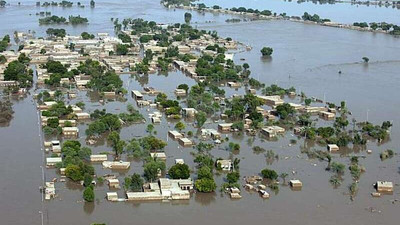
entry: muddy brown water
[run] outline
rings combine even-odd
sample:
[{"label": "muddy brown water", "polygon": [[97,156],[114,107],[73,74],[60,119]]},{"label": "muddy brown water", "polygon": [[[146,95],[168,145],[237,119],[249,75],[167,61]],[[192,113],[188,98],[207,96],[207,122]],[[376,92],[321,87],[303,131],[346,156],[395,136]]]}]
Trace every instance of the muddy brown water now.
[{"label": "muddy brown water", "polygon": [[[284,87],[293,86],[309,95],[337,103],[345,99],[349,108],[357,120],[366,120],[368,114],[369,121],[380,124],[383,120],[392,120],[394,125],[391,131],[391,141],[380,145],[373,142],[368,143],[367,148],[374,151],[368,156],[364,150],[353,153],[367,158],[360,158],[360,163],[366,167],[366,172],[362,174],[355,201],[351,201],[348,192],[348,186],[352,182],[349,172],[345,172],[343,184],[335,190],[329,182],[330,172],[324,171],[328,163],[309,159],[299,151],[304,144],[300,138],[295,145],[289,146],[290,139],[298,139],[290,132],[275,141],[268,141],[263,138],[229,134],[230,141],[241,142],[241,151],[233,153],[226,150],[226,143],[210,151],[216,157],[241,158],[240,171],[242,176],[255,174],[266,167],[290,174],[287,180],[298,177],[304,184],[302,191],[293,191],[287,186],[280,186],[279,192],[270,191],[271,197],[267,200],[261,199],[257,193],[242,191],[242,199],[233,201],[218,191],[213,194],[194,194],[189,201],[122,203],[109,203],[104,198],[109,186],[105,184],[96,187],[96,201],[92,203],[82,203],[82,188],[70,182],[56,184],[59,198],[42,203],[39,188],[42,183],[41,165],[43,160],[36,109],[32,98],[33,88],[25,99],[14,102],[14,117],[9,126],[0,128],[0,214],[1,224],[41,224],[41,210],[44,216],[44,224],[89,224],[93,222],[104,222],[108,224],[232,224],[255,223],[294,224],[398,224],[399,202],[392,203],[392,199],[399,199],[398,185],[392,194],[373,199],[370,194],[374,190],[372,184],[377,180],[390,180],[399,184],[399,155],[381,162],[378,154],[389,147],[398,152],[400,141],[399,95],[400,39],[388,35],[368,33],[280,21],[229,24],[223,23],[228,16],[193,13],[198,27],[217,31],[221,36],[230,37],[252,46],[254,50],[238,53],[235,57],[236,63],[243,63],[242,58],[251,65],[252,76],[268,84],[276,83]],[[88,16],[91,23],[85,27],[67,28],[68,32],[78,34],[84,30],[93,32],[112,31],[112,25],[109,19],[117,14],[121,17],[142,17],[160,22],[182,22],[184,10],[164,10],[156,1],[121,1],[112,2],[99,0],[96,9],[73,9],[47,8],[55,15],[76,14],[79,10],[82,16]],[[20,8],[0,9],[0,18],[10,23],[0,28],[0,36],[18,30],[36,30],[40,35],[46,28],[37,26],[37,17],[26,15],[32,12],[47,10],[33,7],[34,1],[26,1]],[[126,89],[131,90],[151,86],[165,92],[172,98],[175,87],[181,83],[194,84],[196,83],[176,70],[167,76],[152,74],[142,79],[148,83],[140,83],[128,75],[121,75]],[[129,94],[125,96],[128,101],[108,101],[103,105],[82,90],[76,99],[69,102],[86,101],[86,111],[105,108],[110,112],[117,113],[125,111],[128,103],[136,104]],[[175,158],[182,158],[194,169],[193,158],[190,152],[196,152],[191,148],[183,148],[169,138],[165,151],[167,155],[167,167],[173,166]],[[136,172],[142,173],[142,162],[129,159],[133,161],[129,171],[110,171],[94,165],[98,174],[116,173],[122,182],[123,176]],[[144,135],[147,123],[123,128],[120,136],[125,140]],[[274,150],[280,158],[268,164],[264,154],[254,154],[250,147],[257,145]],[[167,132],[174,127],[175,122],[163,118],[162,124],[155,126],[157,137],[167,140]],[[259,49],[266,45],[273,47],[275,52],[270,60],[260,59]],[[333,154],[333,161],[339,161],[348,165],[350,159],[343,154]],[[105,143],[98,146],[91,146],[93,152],[111,151]],[[237,90],[225,88],[227,97],[235,93],[244,94],[244,88]],[[58,176],[54,170],[45,170],[46,181]],[[86,125],[81,123],[80,142],[85,143],[84,132]],[[214,175],[218,185],[222,184],[225,174]],[[370,57],[370,63],[366,65],[360,62],[363,56]],[[139,109],[145,116],[155,109]],[[216,128],[216,124],[208,123],[204,127]],[[189,123],[186,130],[197,131]],[[314,144],[312,148],[321,149],[325,147]],[[123,191],[118,191],[119,196],[123,197]],[[203,23],[208,20],[215,21],[211,23]]]}]

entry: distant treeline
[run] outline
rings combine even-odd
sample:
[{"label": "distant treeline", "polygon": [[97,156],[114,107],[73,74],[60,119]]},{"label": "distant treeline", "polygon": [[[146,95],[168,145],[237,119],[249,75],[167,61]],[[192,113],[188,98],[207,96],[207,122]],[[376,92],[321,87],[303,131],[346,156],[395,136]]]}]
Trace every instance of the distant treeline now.
[{"label": "distant treeline", "polygon": [[373,30],[375,30],[380,29],[384,31],[389,31],[390,34],[395,35],[400,35],[400,26],[384,22],[379,23],[373,22],[369,23],[369,24],[366,22],[356,22],[352,25],[355,26],[362,28],[369,28]]}]

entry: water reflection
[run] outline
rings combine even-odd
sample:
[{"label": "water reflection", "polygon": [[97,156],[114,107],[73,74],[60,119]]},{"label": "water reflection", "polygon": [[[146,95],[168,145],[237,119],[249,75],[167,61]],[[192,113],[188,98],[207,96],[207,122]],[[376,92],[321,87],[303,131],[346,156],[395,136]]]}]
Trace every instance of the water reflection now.
[{"label": "water reflection", "polygon": [[216,201],[216,198],[215,198],[217,194],[215,193],[202,193],[198,192],[195,194],[195,198],[194,198],[196,202],[203,206],[206,206],[211,204]]},{"label": "water reflection", "polygon": [[93,202],[84,202],[83,207],[83,211],[88,215],[92,214],[94,211],[95,207],[95,203]]}]

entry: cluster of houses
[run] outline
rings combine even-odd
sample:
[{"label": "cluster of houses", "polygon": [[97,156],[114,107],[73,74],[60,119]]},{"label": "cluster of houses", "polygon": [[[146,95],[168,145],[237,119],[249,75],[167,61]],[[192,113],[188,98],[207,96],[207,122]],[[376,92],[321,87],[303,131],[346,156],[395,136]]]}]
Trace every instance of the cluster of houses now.
[{"label": "cluster of houses", "polygon": [[[118,198],[118,192],[107,192],[107,200],[112,201],[142,201],[181,200],[186,200],[190,199],[190,193],[193,189],[193,181],[190,179],[178,179],[160,178],[157,182],[153,182],[144,184],[142,190],[137,192],[127,191],[126,194],[126,198],[122,199]],[[118,180],[114,179],[110,179],[109,182],[111,188],[111,185],[119,187]]]},{"label": "cluster of houses", "polygon": [[[90,119],[90,114],[85,112],[79,107],[75,105],[71,105],[74,115],[72,117],[76,119],[70,119],[57,118],[58,120],[59,119],[59,125],[62,129],[62,134],[64,137],[73,138],[77,138],[79,135],[79,129],[77,126],[78,121],[82,121]],[[56,118],[57,117],[50,117],[44,116],[43,117],[42,112],[50,109],[53,105],[57,104],[57,102],[53,101],[47,101],[40,105],[38,105],[38,110],[40,111],[41,115],[40,117],[42,126],[46,126],[48,122],[48,120],[52,118]],[[49,92],[50,96],[54,94],[53,92]]]},{"label": "cluster of houses", "polygon": [[[8,86],[19,85],[14,82],[4,80],[3,74],[8,62],[17,59],[19,53],[24,53],[30,57],[33,64],[37,64],[36,69],[39,84],[50,78],[47,70],[39,68],[39,65],[51,60],[59,61],[64,65],[68,64],[70,69],[76,68],[88,58],[95,59],[108,68],[119,73],[125,73],[135,66],[141,59],[139,54],[141,49],[136,46],[130,48],[127,56],[114,54],[117,45],[123,43],[120,39],[112,37],[105,33],[99,33],[96,39],[86,40],[79,36],[67,36],[61,39],[50,40],[27,38],[24,43],[24,49],[18,53],[8,52],[1,53],[7,58],[7,63],[0,66],[0,86]],[[193,190],[193,183],[192,179],[177,180],[165,178],[160,178],[157,182],[144,184],[142,192],[126,192],[126,200],[130,201],[145,200],[161,200],[190,199],[190,190]],[[216,38],[204,33],[199,39],[172,42],[172,46],[176,46],[181,54],[191,53],[195,51],[203,54],[216,55],[216,51],[205,49],[210,45],[218,45],[230,49],[237,49],[237,42],[220,38]],[[62,135],[66,137],[79,137],[79,131],[77,125],[79,121],[89,119],[90,115],[77,106],[72,104],[74,119],[59,118],[59,124],[62,129]],[[317,115],[326,120],[330,120],[336,118],[336,110],[324,107],[306,106],[299,104],[289,103],[292,107],[301,112]],[[257,111],[270,121],[275,119],[277,106],[286,103],[280,96],[265,96],[257,95],[265,104],[271,106],[273,110],[267,110],[262,107],[257,107]],[[104,168],[114,170],[126,170],[130,168],[130,162],[118,161],[108,161],[108,156],[104,154],[90,155],[90,162],[95,163],[101,163]],[[221,133],[234,132],[233,123],[224,122],[218,124],[218,129],[201,129],[202,138],[211,138],[216,143],[220,143]],[[150,87],[145,87],[143,92],[136,90],[132,90],[132,96],[140,107],[148,106],[154,108],[159,108],[160,104],[145,99],[144,95],[156,95],[160,92]],[[45,142],[45,148],[58,156],[46,158],[46,167],[53,167],[62,162],[60,141]],[[172,64],[187,75],[195,79],[204,79],[195,73],[197,57],[187,62],[176,60]],[[246,178],[245,189],[258,191],[263,198],[269,198],[266,186],[260,183],[261,178],[256,176]],[[84,89],[91,78],[83,74],[78,74],[72,79],[65,78],[61,79],[60,84],[65,85],[73,85]],[[168,136],[184,147],[191,147],[194,143],[180,132],[175,130],[168,131]],[[264,126],[260,132],[270,138],[285,133],[285,128],[277,126]],[[166,51],[166,47],[158,46],[156,41],[152,40],[142,46],[144,50],[149,50],[161,56]],[[233,165],[231,160],[221,159],[215,162],[223,171],[233,171]],[[376,186],[378,193],[382,191],[393,191],[393,183],[377,181]],[[46,182],[46,199],[54,198],[55,194],[54,182]],[[115,177],[106,178],[110,189],[117,189],[121,187],[119,180]],[[162,115],[159,111],[155,111],[149,115],[152,123],[157,124],[161,123]],[[185,117],[194,117],[198,111],[193,108],[183,108],[181,114]],[[241,199],[239,188],[229,188],[231,199]],[[37,107],[41,112],[49,109],[57,102],[45,102]],[[152,152],[151,157],[166,161],[167,155],[163,152]],[[301,189],[303,183],[299,180],[290,180],[289,185],[295,189]],[[120,201],[117,192],[107,192],[108,201]],[[174,94],[178,96],[186,96],[187,92],[183,89],[175,89]],[[150,63],[150,72],[155,72],[158,68],[154,58]],[[243,85],[238,82],[227,82],[228,87],[237,88]],[[128,31],[122,31],[134,41],[140,38]],[[46,126],[50,117],[41,116],[41,126]],[[327,145],[328,150],[332,152],[340,150],[337,145]],[[252,123],[251,119],[244,119],[244,128],[249,129]],[[178,34],[179,30],[175,28],[171,32],[171,36]],[[233,54],[225,54],[225,58],[232,60]],[[183,163],[183,159],[176,159],[174,163]],[[76,97],[75,93],[69,93],[70,98]],[[255,89],[249,89],[250,93],[256,94]],[[103,93],[108,96],[112,96],[116,93]],[[61,168],[60,173],[64,175],[65,169]],[[50,96],[54,96],[55,92],[49,92]],[[221,119],[228,116],[221,115]],[[83,52],[85,56],[77,52]],[[44,54],[42,49],[46,50]]]},{"label": "cluster of houses", "polygon": [[193,142],[189,139],[185,137],[184,138],[184,134],[179,132],[175,130],[172,130],[168,132],[168,136],[174,140],[177,140],[179,144],[183,147],[191,147],[193,144]]}]

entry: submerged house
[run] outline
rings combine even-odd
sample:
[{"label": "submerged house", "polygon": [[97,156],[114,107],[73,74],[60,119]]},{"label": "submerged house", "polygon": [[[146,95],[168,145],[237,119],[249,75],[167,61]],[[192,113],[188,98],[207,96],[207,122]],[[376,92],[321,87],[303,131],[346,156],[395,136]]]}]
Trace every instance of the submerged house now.
[{"label": "submerged house", "polygon": [[285,129],[281,127],[277,126],[269,126],[262,128],[261,133],[271,138],[271,137],[275,137],[279,134],[283,134],[285,131]]},{"label": "submerged house", "polygon": [[174,140],[176,140],[183,137],[183,136],[180,132],[173,130],[174,131],[169,131],[168,134],[168,136],[172,138]]},{"label": "submerged house", "polygon": [[115,169],[129,169],[130,165],[130,162],[118,161],[104,161],[102,164],[104,168]]},{"label": "submerged house", "polygon": [[218,124],[218,130],[222,131],[223,132],[227,132],[231,131],[233,124],[234,123],[220,123],[222,124]]},{"label": "submerged house", "polygon": [[120,184],[118,179],[108,179],[108,184],[110,188],[120,189],[118,188],[120,188]]},{"label": "submerged house", "polygon": [[320,111],[319,114],[319,116],[326,120],[330,120],[335,118],[335,113],[328,112],[324,111]]},{"label": "submerged house", "polygon": [[301,188],[303,186],[301,181],[299,180],[290,180],[289,183],[292,188]]},{"label": "submerged house", "polygon": [[129,201],[138,201],[143,200],[141,201],[156,200],[186,200],[190,199],[190,192],[193,188],[193,181],[190,179],[176,179],[160,178],[158,183],[150,183],[147,188],[144,192],[126,192],[128,202]]},{"label": "submerged house", "polygon": [[258,98],[262,100],[264,104],[274,106],[280,105],[285,103],[284,102],[281,98],[282,97],[277,95],[275,96],[265,96],[257,95]]},{"label": "submerged house", "polygon": [[328,144],[327,146],[327,150],[330,152],[332,152],[339,151],[339,147],[335,144]]},{"label": "submerged house", "polygon": [[193,108],[182,108],[182,114],[187,117],[194,117],[197,112],[197,110]]},{"label": "submerged house", "polygon": [[218,131],[214,129],[202,129],[201,131],[201,135],[204,136],[209,136],[213,139],[215,139],[213,140],[219,139],[221,138],[221,134]]},{"label": "submerged house", "polygon": [[150,153],[150,156],[155,159],[159,159],[165,161],[166,159],[167,158],[165,153],[163,152],[156,152],[154,153]]},{"label": "submerged house", "polygon": [[56,193],[55,192],[55,186],[54,182],[46,182],[45,185],[45,198],[46,200],[50,200],[50,199],[55,197]]},{"label": "submerged house", "polygon": [[181,146],[186,147],[191,147],[193,144],[191,140],[187,138],[181,138],[177,140],[179,141],[178,142]]},{"label": "submerged house", "polygon": [[62,130],[62,134],[65,136],[72,136],[77,137],[79,134],[79,128],[77,127],[63,127]]},{"label": "submerged house", "polygon": [[55,166],[57,163],[61,163],[62,162],[62,158],[60,157],[48,157],[50,158],[46,158],[46,166],[51,167],[51,166]]},{"label": "submerged house", "polygon": [[140,92],[136,90],[132,90],[132,98],[133,96],[135,100],[143,100],[143,94]]},{"label": "submerged house", "polygon": [[106,154],[100,154],[96,155],[90,155],[90,161],[93,162],[100,162],[107,161],[108,158]]},{"label": "submerged house", "polygon": [[384,181],[377,181],[375,185],[376,188],[378,192],[393,192],[393,184],[392,182]]},{"label": "submerged house", "polygon": [[107,192],[107,200],[110,201],[118,201],[118,196],[117,192]]},{"label": "submerged house", "polygon": [[187,94],[185,89],[175,89],[174,93],[176,94],[174,95],[181,96],[186,96],[186,94]]},{"label": "submerged house", "polygon": [[231,171],[233,168],[233,164],[231,160],[217,160],[216,163],[218,168],[219,166],[222,170],[227,171]]}]

